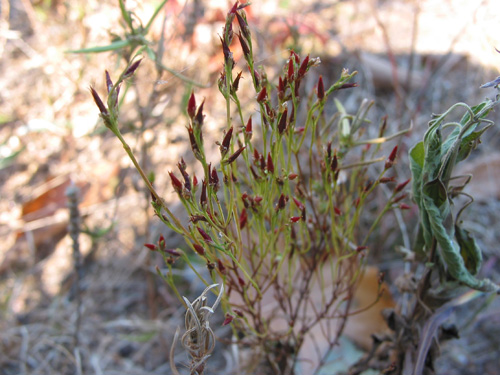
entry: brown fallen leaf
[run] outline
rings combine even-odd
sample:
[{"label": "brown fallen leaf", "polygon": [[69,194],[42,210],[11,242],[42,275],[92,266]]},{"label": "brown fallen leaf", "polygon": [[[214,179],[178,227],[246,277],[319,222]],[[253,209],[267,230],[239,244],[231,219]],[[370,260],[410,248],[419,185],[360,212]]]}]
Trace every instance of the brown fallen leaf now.
[{"label": "brown fallen leaf", "polygon": [[387,329],[386,323],[382,315],[382,311],[387,308],[395,308],[395,303],[389,291],[388,285],[384,282],[381,286],[383,292],[381,297],[377,303],[373,304],[378,291],[378,281],[380,272],[376,266],[367,267],[363,276],[359,281],[359,285],[355,293],[354,298],[353,311],[362,311],[361,313],[353,315],[348,319],[344,333],[348,337],[360,347],[367,350],[371,347],[373,341],[371,335],[377,333],[381,333]]},{"label": "brown fallen leaf", "polygon": [[[15,233],[16,240],[13,246],[6,251],[0,261],[0,274],[12,268],[18,269],[30,267],[50,255],[58,241],[66,235],[69,216],[67,206],[66,189],[71,185],[70,175],[63,175],[51,178],[46,182],[33,189],[33,198],[23,204],[19,221],[13,229]],[[86,208],[113,198],[114,184],[120,170],[119,166],[114,164],[101,162],[93,167],[87,177],[88,181],[80,181],[75,183],[80,189],[81,202],[79,208]]]}]

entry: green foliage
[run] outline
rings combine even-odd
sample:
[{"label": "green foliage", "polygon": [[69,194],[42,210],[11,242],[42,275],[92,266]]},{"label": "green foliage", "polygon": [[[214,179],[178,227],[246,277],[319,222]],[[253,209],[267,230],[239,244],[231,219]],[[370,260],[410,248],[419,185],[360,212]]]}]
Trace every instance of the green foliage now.
[{"label": "green foliage", "polygon": [[[336,345],[350,313],[351,302],[364,266],[371,235],[378,227],[385,214],[394,209],[406,209],[404,189],[410,180],[398,183],[380,206],[366,208],[379,184],[392,184],[396,176],[389,176],[397,156],[397,145],[388,156],[382,156],[382,144],[407,132],[384,136],[388,118],[380,120],[378,138],[367,139],[363,136],[373,102],[365,99],[354,114],[350,114],[336,95],[337,91],[357,87],[352,81],[356,74],[344,69],[336,82],[326,88],[321,75],[312,91],[305,94],[301,85],[320,62],[319,58],[303,57],[292,51],[276,81],[271,82],[264,69],[254,64],[252,36],[243,6],[236,2],[229,12],[220,38],[224,55],[224,66],[218,81],[219,90],[225,100],[225,130],[217,139],[221,157],[215,158],[206,152],[204,119],[208,104],[197,102],[194,92],[185,91],[186,127],[192,153],[202,172],[201,178],[191,173],[183,158],[179,160],[176,171],[169,171],[170,182],[184,209],[188,223],[173,213],[154,187],[154,177],[144,172],[121,133],[119,119],[121,85],[139,68],[138,54],[144,52],[164,70],[146,37],[152,19],[145,27],[135,26],[134,17],[120,1],[125,30],[124,36],[107,46],[75,51],[94,53],[109,50],[121,51],[128,64],[114,84],[106,71],[107,101],[102,101],[96,90],[90,88],[104,124],[120,141],[151,194],[155,215],[169,228],[184,237],[188,250],[170,248],[164,237],[146,247],[161,254],[167,267],[167,272],[157,269],[158,274],[173,290],[192,318],[188,333],[201,332],[202,324],[196,320],[194,305],[180,295],[173,269],[181,258],[208,287],[202,296],[217,284],[227,323],[264,351],[275,373],[293,373],[301,346],[314,326],[323,324],[333,317],[341,322],[338,331],[326,339],[331,348]],[[466,159],[479,142],[481,136],[493,123],[485,118],[498,102],[498,97],[473,107],[460,103],[432,119],[422,141],[409,150],[413,197],[420,211],[420,230],[414,250],[427,267],[417,289],[413,325],[421,328],[425,316],[418,309],[432,312],[425,299],[431,287],[430,275],[434,270],[439,276],[440,288],[453,292],[460,283],[481,291],[499,291],[499,287],[489,280],[477,279],[483,256],[474,238],[462,225],[459,217],[468,204],[454,213],[454,201],[465,186],[453,186],[455,164]],[[238,37],[251,79],[255,102],[242,105],[238,92],[242,72],[233,75],[235,64],[231,50],[234,34]],[[190,351],[194,364],[205,363],[207,352],[213,351],[212,340],[205,337],[206,351]],[[412,340],[412,325],[395,330],[395,340]],[[458,123],[445,121],[456,108],[466,111]],[[273,314],[265,314],[266,295],[274,298]],[[287,322],[285,329],[277,330],[274,323],[278,318]],[[199,264],[206,264],[210,278],[202,277]],[[292,364],[282,364],[272,358],[291,357]],[[327,104],[337,109],[329,118],[325,112]],[[239,35],[233,32],[234,20],[239,23]],[[190,348],[200,349],[194,340]],[[249,116],[250,108],[259,109]]]},{"label": "green foliage", "polygon": [[[381,157],[381,144],[405,132],[384,138],[387,117],[380,122],[379,138],[365,140],[362,129],[369,123],[368,114],[373,102],[364,100],[355,114],[349,114],[340,101],[335,99],[338,112],[327,118],[324,109],[339,90],[355,88],[357,84],[351,82],[356,73],[344,69],[336,82],[326,88],[321,75],[311,93],[304,93],[301,84],[312,69],[320,63],[319,58],[301,57],[292,50],[277,81],[270,82],[264,69],[254,65],[252,37],[243,6],[236,3],[228,13],[221,41],[224,58],[224,67],[217,84],[226,104],[225,130],[219,139],[220,158],[214,161],[205,151],[204,134],[205,102],[197,103],[194,93],[186,100],[188,120],[186,127],[192,151],[203,172],[201,179],[188,173],[188,167],[182,158],[177,165],[178,172],[169,171],[170,180],[189,219],[187,226],[171,211],[141,167],[121,134],[119,120],[119,87],[138,69],[140,60],[130,61],[115,83],[106,75],[107,98],[106,104],[92,87],[91,92],[106,127],[117,136],[151,193],[155,214],[166,226],[183,236],[190,250],[170,249],[162,235],[157,244],[146,244],[147,248],[162,254],[169,272],[159,274],[172,288],[186,307],[186,300],[180,297],[172,271],[177,259],[182,258],[206,285],[222,282],[225,292],[221,297],[229,321],[266,352],[270,342],[286,344],[274,345],[275,349],[292,346],[296,355],[313,326],[334,318],[345,322],[349,315],[350,303],[342,303],[343,299],[353,294],[364,265],[370,236],[386,213],[393,209],[409,208],[400,202],[407,196],[402,191],[408,181],[396,186],[385,202],[368,212],[366,205],[379,185],[395,183],[395,176],[388,177],[397,155],[397,146],[387,157]],[[238,93],[241,73],[233,75],[234,61],[230,47],[234,36],[232,24],[236,19],[240,28],[238,37],[252,81],[256,101],[242,106]],[[192,253],[201,258],[209,270],[210,280],[205,280],[192,260]],[[275,314],[263,314],[266,293],[276,299]],[[269,359],[277,374],[286,372],[286,366]],[[345,325],[340,325],[336,335],[327,338],[330,346],[339,338]],[[277,317],[286,321],[286,329],[277,330],[274,323]],[[367,214],[374,218],[369,229],[362,223]],[[255,106],[258,112],[245,119],[244,114]],[[373,297],[374,303],[380,296],[380,291]],[[124,13],[125,23],[131,26]],[[291,355],[292,363],[298,356]]]},{"label": "green foliage", "polygon": [[[457,188],[451,185],[453,170],[457,163],[465,159],[476,146],[480,137],[493,123],[485,118],[492,108],[498,104],[497,100],[487,99],[478,105],[471,108],[467,104],[457,103],[447,111],[432,120],[422,142],[417,143],[410,151],[410,166],[413,177],[412,189],[414,199],[420,208],[420,223],[421,227],[420,240],[415,251],[429,256],[437,246],[438,252],[438,268],[444,281],[447,273],[455,280],[475,289],[483,291],[499,291],[499,286],[486,279],[481,281],[475,277],[480,267],[482,260],[481,251],[472,236],[461,225],[459,218],[462,209],[454,218],[452,210],[454,197],[459,194],[463,186]],[[446,118],[456,108],[464,108],[466,112],[459,122],[444,123]],[[443,139],[443,130],[450,127],[454,129]]]}]

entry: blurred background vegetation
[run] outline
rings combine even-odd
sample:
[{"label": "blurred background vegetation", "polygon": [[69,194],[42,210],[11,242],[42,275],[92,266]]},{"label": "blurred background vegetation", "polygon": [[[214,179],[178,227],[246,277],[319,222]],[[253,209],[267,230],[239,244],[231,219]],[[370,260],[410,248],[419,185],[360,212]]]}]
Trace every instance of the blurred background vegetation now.
[{"label": "blurred background vegetation", "polygon": [[[168,353],[175,328],[182,320],[182,309],[172,292],[153,274],[156,261],[143,247],[144,242],[155,242],[162,228],[152,217],[148,195],[116,139],[104,130],[87,87],[91,85],[104,94],[104,70],[116,75],[126,64],[118,53],[72,54],[66,51],[109,44],[124,33],[118,1],[0,0],[0,374],[47,374],[104,373],[157,374],[169,372]],[[396,167],[401,180],[410,176],[405,154],[414,141],[421,138],[432,113],[442,112],[458,100],[473,104],[494,93],[478,88],[498,75],[500,56],[494,49],[500,47],[500,6],[496,1],[454,0],[362,0],[356,1],[270,0],[256,1],[246,9],[257,47],[257,61],[276,73],[292,47],[302,56],[321,57],[322,64],[305,85],[314,86],[320,73],[330,85],[343,67],[359,71],[357,88],[341,98],[348,111],[366,98],[375,100],[374,120],[388,114],[388,125],[393,133],[413,125],[411,133],[400,142],[401,158]],[[146,55],[137,76],[130,83],[122,111],[124,132],[146,169],[154,173],[157,185],[167,201],[174,201],[167,173],[189,148],[185,134],[185,101],[193,88],[199,98],[206,97],[207,133],[224,127],[225,106],[215,84],[224,63],[219,38],[229,3],[224,0],[173,0],[166,3],[148,34],[162,55],[162,64],[171,71],[159,75],[154,63]],[[480,151],[462,170],[476,175],[468,189],[477,198],[465,223],[479,239],[486,256],[483,273],[499,280],[499,205],[500,141],[498,126],[488,132]],[[457,313],[463,337],[442,349],[441,374],[496,373],[498,340],[499,304],[485,302]],[[67,231],[68,214],[65,190],[73,182],[80,188],[83,233],[80,237],[83,265],[81,317],[78,351],[71,349],[78,317],[71,244]],[[389,281],[396,278],[402,266],[401,256],[393,249],[402,240],[389,221],[378,235],[377,245],[371,249],[372,262],[387,273]],[[127,8],[146,23],[159,1],[126,1]],[[189,272],[179,269],[179,283],[184,283],[186,296],[204,289]],[[222,344],[212,366],[229,369],[228,350]],[[410,237],[417,212],[411,209],[404,217]],[[235,47],[236,69],[246,72],[239,47]],[[174,236],[170,238],[171,247],[182,246]],[[500,118],[496,112],[490,117],[497,122]],[[247,76],[242,85],[251,83]]]}]

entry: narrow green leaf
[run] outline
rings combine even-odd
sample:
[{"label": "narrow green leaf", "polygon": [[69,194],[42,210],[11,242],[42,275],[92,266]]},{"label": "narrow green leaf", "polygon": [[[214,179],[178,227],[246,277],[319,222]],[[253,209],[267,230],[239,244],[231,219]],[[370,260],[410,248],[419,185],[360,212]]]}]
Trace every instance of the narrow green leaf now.
[{"label": "narrow green leaf", "polygon": [[86,48],[75,50],[68,50],[64,52],[68,53],[99,53],[117,50],[126,47],[130,45],[130,40],[119,40],[117,41],[111,43],[111,44],[104,46],[98,46]]},{"label": "narrow green leaf", "polygon": [[123,0],[119,0],[119,4],[122,16],[131,31],[135,31],[134,30],[132,23],[132,20],[130,16],[130,12],[126,10],[124,1]]},{"label": "narrow green leaf", "polygon": [[[492,101],[488,99],[475,106],[471,107],[471,110],[474,115],[476,115],[487,106],[487,105],[492,103]],[[471,117],[469,112],[467,112],[462,118],[460,122],[463,125],[467,124],[470,120],[471,122]],[[489,110],[482,114],[480,118],[482,118],[486,117],[489,112]]]},{"label": "narrow green leaf", "polygon": [[152,24],[159,13],[160,11],[167,2],[169,0],[163,0],[157,7],[148,22],[144,30],[145,35],[149,30]]},{"label": "narrow green leaf", "polygon": [[443,223],[446,218],[430,197],[424,196],[423,200],[425,208],[428,214],[429,222],[433,235],[439,246],[439,253],[442,261],[450,275],[456,280],[474,289],[489,292],[500,290],[500,287],[487,279],[481,280],[474,277],[465,266],[465,262],[460,253],[460,249],[458,244],[452,240],[453,234],[447,232]]},{"label": "narrow green leaf", "polygon": [[351,131],[350,123],[347,117],[347,113],[344,107],[341,102],[337,99],[335,97],[334,101],[337,108],[341,116],[341,118],[339,124],[339,133],[343,139],[349,139],[351,132]]},{"label": "narrow green leaf", "polygon": [[[424,141],[417,144],[410,151],[410,167],[412,174],[412,181],[413,196],[420,209],[420,224],[418,241],[415,250],[419,252],[429,250],[436,242],[440,261],[437,266],[440,272],[446,271],[453,279],[475,289],[483,291],[499,291],[500,287],[487,279],[480,280],[475,277],[480,267],[482,259],[481,252],[472,236],[465,230],[453,223],[452,206],[451,198],[448,193],[448,184],[456,163],[466,158],[477,143],[481,135],[491,125],[487,125],[483,129],[476,131],[477,125],[493,106],[493,102],[486,101],[477,106],[471,108],[464,104],[459,102],[443,114],[433,119],[429,124],[429,128],[424,136]],[[468,111],[459,123],[453,123],[443,124],[446,116],[454,109],[462,106]],[[456,126],[443,142],[441,131],[441,127]]]},{"label": "narrow green leaf", "polygon": [[440,179],[435,179],[429,182],[428,182],[423,185],[423,191],[422,189],[423,194],[432,199],[437,208],[441,206],[448,200],[446,187]]},{"label": "narrow green leaf", "polygon": [[460,254],[464,260],[465,266],[470,273],[476,275],[479,271],[482,261],[482,254],[480,249],[475,240],[468,231],[456,225],[455,228],[455,238],[457,242],[460,247]]},{"label": "narrow green leaf", "polygon": [[488,125],[482,129],[474,132],[462,138],[458,152],[456,161],[457,163],[467,158],[471,152],[471,151],[475,149],[480,140],[481,135],[492,125]]},{"label": "narrow green leaf", "polygon": [[418,142],[410,151],[410,160],[420,167],[421,168],[423,168],[424,164],[425,156],[424,143],[422,142]]}]

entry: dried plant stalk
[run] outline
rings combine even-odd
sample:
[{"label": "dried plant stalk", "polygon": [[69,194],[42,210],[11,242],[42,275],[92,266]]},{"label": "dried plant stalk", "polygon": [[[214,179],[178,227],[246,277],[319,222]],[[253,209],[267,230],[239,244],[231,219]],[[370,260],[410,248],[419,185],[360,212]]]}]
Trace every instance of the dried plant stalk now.
[{"label": "dried plant stalk", "polygon": [[[205,289],[198,298],[191,303],[186,297],[183,297],[187,309],[185,317],[185,327],[186,331],[181,338],[181,343],[183,347],[188,353],[191,359],[189,364],[190,374],[196,374],[200,375],[204,373],[206,362],[215,348],[215,336],[210,326],[208,319],[213,314],[221,299],[224,289],[222,284],[217,298],[212,307],[207,306],[207,293],[220,284],[212,284]],[[174,348],[178,338],[179,333],[179,329],[177,329],[173,342],[170,354],[170,362],[172,371],[175,375],[179,374],[174,361]]]}]

